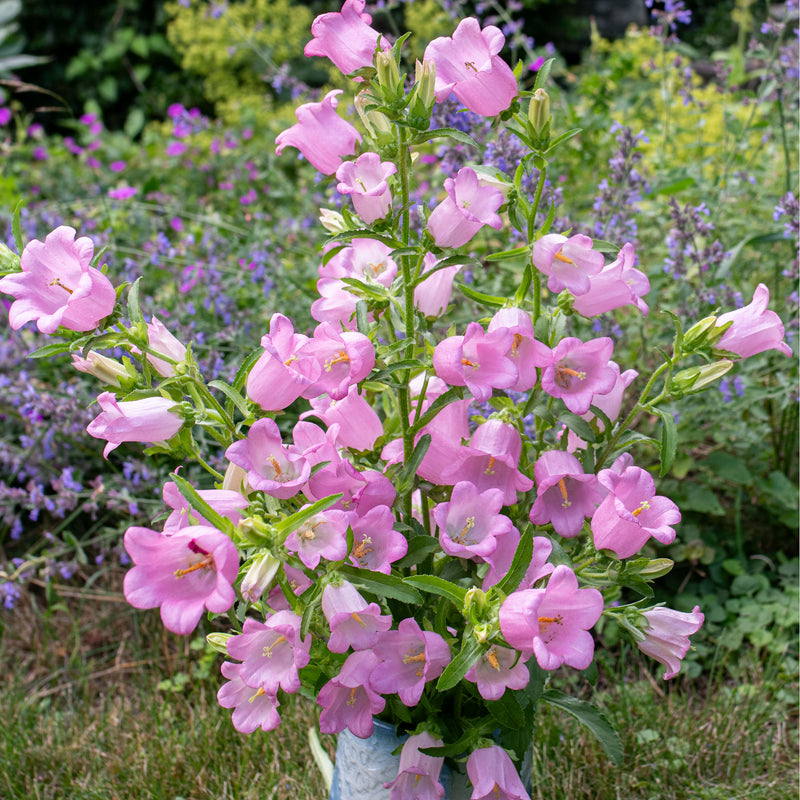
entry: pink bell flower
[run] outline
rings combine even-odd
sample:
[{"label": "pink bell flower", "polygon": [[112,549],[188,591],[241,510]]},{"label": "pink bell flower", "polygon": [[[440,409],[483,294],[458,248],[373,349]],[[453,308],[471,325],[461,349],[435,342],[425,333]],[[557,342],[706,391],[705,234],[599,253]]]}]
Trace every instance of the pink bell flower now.
[{"label": "pink bell flower", "polygon": [[345,0],[340,12],[332,12],[321,14],[314,19],[311,26],[312,40],[305,45],[304,53],[307,57],[316,56],[327,57],[346,75],[363,67],[372,66],[375,52],[377,47],[383,50],[388,49],[389,45],[376,30],[370,27],[371,16],[363,11],[367,0]]},{"label": "pink bell flower", "polygon": [[342,162],[342,156],[355,154],[355,143],[361,141],[361,136],[355,128],[339,116],[335,110],[338,104],[338,95],[342,94],[342,90],[332,90],[318,103],[308,103],[300,105],[296,110],[297,123],[278,135],[276,153],[281,154],[286,146],[296,147],[316,169],[327,175],[334,174]]},{"label": "pink bell flower", "polygon": [[432,210],[426,226],[438,247],[460,247],[470,241],[485,224],[499,230],[502,226],[502,220],[496,212],[503,203],[503,195],[499,190],[490,186],[481,186],[474,170],[468,167],[463,167],[454,178],[445,179],[444,186],[447,196]]},{"label": "pink bell flower", "polygon": [[366,485],[366,480],[363,474],[356,469],[349,460],[339,457],[334,461],[327,465],[311,476],[303,491],[308,500],[313,502],[332,495],[342,493],[342,498],[332,508],[350,512],[354,511],[357,502]]},{"label": "pink bell flower", "polygon": [[348,517],[344,511],[333,509],[328,509],[315,515],[286,537],[284,545],[288,551],[296,553],[306,567],[314,570],[322,559],[333,562],[342,560],[347,554],[347,537]]},{"label": "pink bell flower", "polygon": [[487,331],[492,332],[498,329],[506,329],[512,331],[512,343],[506,355],[517,366],[518,376],[516,383],[509,387],[514,391],[528,391],[536,384],[537,376],[536,367],[543,367],[549,365],[551,351],[546,345],[536,340],[530,315],[520,308],[503,308],[496,313],[488,325]]},{"label": "pink bell flower", "polygon": [[338,435],[338,424],[331,424],[326,432],[319,425],[301,420],[293,427],[292,436],[295,447],[312,467],[324,462],[338,463],[342,460],[336,442]]},{"label": "pink bell flower", "polygon": [[229,461],[247,471],[247,481],[253,489],[259,490],[279,499],[286,499],[297,494],[309,478],[311,467],[294,446],[287,447],[283,445],[281,433],[275,421],[267,417],[255,422],[250,428],[245,439],[236,441],[227,448],[225,454]]},{"label": "pink bell flower", "polygon": [[777,350],[788,357],[792,355],[791,347],[784,341],[784,327],[778,315],[767,308],[769,300],[769,289],[763,284],[759,284],[754,293],[751,303],[739,309],[721,314],[717,319],[717,328],[728,322],[732,322],[717,344],[716,349],[730,351],[744,358],[772,349]]},{"label": "pink bell flower", "polygon": [[599,483],[607,489],[608,493],[596,510],[591,523],[595,547],[612,551],[621,559],[627,558],[638,552],[651,537],[663,544],[671,544],[675,538],[675,531],[671,526],[681,521],[681,515],[677,505],[667,498],[655,495],[655,483],[650,473],[636,466],[629,466],[620,474],[611,469],[602,470],[598,475]]},{"label": "pink bell flower", "polygon": [[538,270],[549,277],[548,289],[556,294],[567,288],[576,297],[587,293],[590,288],[590,276],[600,273],[605,263],[603,254],[592,249],[593,243],[592,239],[582,234],[576,234],[570,237],[554,233],[543,236],[534,243],[532,254],[532,262]]},{"label": "pink bell flower", "polygon": [[519,379],[516,367],[507,355],[513,341],[513,333],[503,327],[487,334],[479,323],[471,322],[467,326],[464,336],[450,336],[437,344],[433,356],[433,366],[438,377],[450,386],[466,386],[477,401],[484,402],[488,400],[494,388],[509,388]]},{"label": "pink bell flower", "polygon": [[529,684],[529,672],[523,660],[518,658],[518,653],[514,650],[508,648],[492,645],[488,651],[482,655],[478,662],[467,671],[465,679],[471,682],[476,683],[480,694],[485,700],[499,700],[507,688],[514,690],[524,689]]},{"label": "pink bell flower", "polygon": [[440,37],[431,41],[425,50],[424,61],[432,61],[436,66],[434,90],[436,102],[443,102],[451,92],[471,111],[482,116],[495,116],[508,108],[518,93],[517,81],[511,69],[498,55],[504,44],[505,37],[498,27],[490,25],[481,30],[480,23],[475,18],[465,18],[459,23],[452,37]]},{"label": "pink bell flower", "polygon": [[183,424],[182,418],[170,410],[179,408],[175,401],[162,397],[151,397],[130,401],[119,401],[112,392],[103,392],[97,398],[102,412],[90,422],[86,430],[93,437],[108,440],[104,450],[104,457],[124,442],[158,443],[167,441],[177,434]]},{"label": "pink bell flower", "polygon": [[609,393],[614,387],[616,380],[616,374],[609,364],[613,349],[613,341],[607,337],[596,338],[585,343],[574,337],[564,337],[551,352],[553,360],[545,367],[541,380],[542,389],[552,397],[561,398],[569,410],[580,416],[588,411],[596,396]]},{"label": "pink bell flower", "polygon": [[279,688],[289,693],[297,692],[301,688],[298,670],[309,664],[311,637],[301,638],[300,634],[301,618],[291,611],[278,611],[262,622],[249,618],[245,619],[242,633],[229,638],[226,643],[227,652],[233,658],[242,662],[239,673],[241,678],[248,686],[261,687],[269,694],[276,694]]},{"label": "pink bell flower", "polygon": [[[439,317],[445,312],[450,302],[452,291],[452,284],[457,273],[463,268],[460,264],[440,269],[415,287],[414,292],[414,307],[426,317]],[[432,270],[437,265],[438,261],[432,253],[427,253],[424,258],[422,272],[423,276]]]},{"label": "pink bell flower", "polygon": [[272,315],[270,322],[270,333],[262,337],[261,342],[264,351],[249,373],[246,382],[247,396],[266,411],[283,410],[298,398],[304,389],[309,386],[318,375],[319,367],[315,360],[304,353],[304,348],[309,340],[307,336],[294,333],[292,322],[284,315],[276,313]]},{"label": "pink bell flower", "polygon": [[375,603],[368,604],[351,583],[344,581],[339,585],[328,584],[323,591],[321,605],[323,613],[328,621],[331,631],[328,648],[332,652],[345,652],[351,647],[355,650],[365,650],[373,647],[378,640],[380,634],[390,629],[392,622],[392,615],[381,615],[379,606]]},{"label": "pink bell flower", "polygon": [[[317,283],[317,290],[321,297],[311,303],[311,316],[319,322],[325,322],[334,324],[348,330],[355,330],[357,326],[356,319],[356,307],[359,298],[350,291],[348,285],[341,280],[326,278],[321,278]],[[368,312],[368,320],[373,319],[373,315]]]},{"label": "pink bell flower", "polygon": [[237,548],[225,534],[210,526],[199,525],[181,530],[162,533],[143,527],[129,527],[124,536],[124,546],[135,566],[125,574],[123,587],[126,599],[134,608],[146,609],[159,607],[163,625],[174,634],[187,635],[195,629],[205,609],[213,613],[223,613],[231,607],[235,599],[233,584],[238,577],[239,557]]},{"label": "pink bell flower", "polygon": [[439,634],[422,630],[414,618],[405,618],[400,621],[397,630],[384,632],[373,649],[380,661],[371,674],[372,687],[381,694],[397,693],[405,706],[412,707],[419,702],[426,683],[439,677],[451,659],[449,646]]},{"label": "pink bell flower", "polygon": [[[186,361],[186,348],[154,315],[147,326],[149,345],[160,354],[167,356],[180,364]],[[176,374],[175,365],[155,355],[149,353],[144,356],[157,374],[163,377],[170,377]]]},{"label": "pink bell flower", "polygon": [[35,321],[41,333],[52,334],[61,326],[74,331],[90,331],[96,329],[98,323],[113,312],[116,302],[116,292],[108,278],[99,270],[90,266],[93,253],[93,242],[87,237],[76,238],[76,229],[61,225],[47,235],[44,242],[32,239],[23,250],[20,261],[21,272],[9,274],[0,279],[0,291],[13,296],[15,300],[9,310],[9,324],[15,331],[28,321]]},{"label": "pink bell flower", "polygon": [[343,162],[336,172],[338,181],[337,190],[342,195],[350,195],[356,212],[367,225],[387,216],[392,206],[392,198],[387,179],[398,170],[393,162],[381,162],[379,154],[372,152],[362,153],[355,161]]},{"label": "pink bell flower", "polygon": [[369,738],[374,731],[373,717],[385,709],[385,699],[373,690],[370,681],[370,674],[378,663],[378,659],[370,649],[352,653],[345,661],[338,675],[327,682],[318,693],[317,702],[322,709],[319,721],[321,733],[336,734],[347,728],[356,736],[363,739]]},{"label": "pink bell flower", "polygon": [[408,545],[406,538],[399,532],[392,529],[396,519],[387,505],[380,505],[371,508],[363,515],[350,520],[353,533],[353,546],[350,556],[351,563],[355,566],[386,574],[390,573],[392,563],[407,555]]},{"label": "pink bell flower", "polygon": [[645,316],[649,311],[648,304],[641,298],[650,291],[650,284],[646,275],[634,267],[635,259],[633,244],[626,243],[621,249],[617,257],[612,263],[607,265],[599,272],[589,276],[589,289],[583,294],[576,296],[572,306],[575,311],[586,317],[592,317],[628,305],[633,305]]},{"label": "pink bell flower", "polygon": [[558,534],[568,538],[576,536],[581,532],[585,518],[591,518],[603,497],[597,478],[594,474],[585,474],[581,465],[577,458],[569,453],[558,450],[548,450],[541,455],[534,466],[534,476],[537,487],[537,498],[530,512],[530,521],[537,526],[551,523]]},{"label": "pink bell flower", "polygon": [[691,613],[681,612],[665,607],[656,607],[642,613],[649,625],[644,632],[646,639],[637,643],[640,650],[665,666],[664,680],[672,679],[680,672],[682,660],[690,648],[689,636],[697,632],[704,622],[704,616],[700,611],[699,606],[695,606]]},{"label": "pink bell flower", "polygon": [[354,238],[349,246],[345,247],[333,256],[326,264],[320,265],[319,274],[321,278],[354,278],[367,283],[376,283],[387,288],[391,286],[398,272],[397,264],[390,256],[391,248],[377,240],[364,238]]},{"label": "pink bell flower", "polygon": [[300,415],[301,420],[311,415],[318,417],[329,426],[336,424],[339,426],[335,441],[339,445],[361,451],[372,449],[376,441],[383,433],[382,422],[370,403],[359,393],[356,386],[351,386],[346,396],[338,401],[324,395],[310,401],[313,410]]},{"label": "pink bell flower", "polygon": [[497,488],[503,491],[503,504],[508,506],[516,504],[518,492],[528,492],[534,483],[518,469],[522,446],[520,434],[514,426],[497,419],[490,419],[478,426],[473,435],[469,447],[462,447],[460,459],[442,474],[448,482],[454,482],[457,477],[472,482],[480,492],[490,488]]},{"label": "pink bell flower", "polygon": [[347,396],[350,386],[359,383],[371,372],[375,362],[375,350],[370,340],[365,335],[352,331],[341,331],[329,323],[320,323],[314,331],[314,338],[304,347],[304,352],[316,360],[319,370],[318,378],[301,393],[304,398],[311,399],[325,393],[335,400],[341,400]]},{"label": "pink bell flower", "polygon": [[[164,524],[164,532],[181,530],[195,524],[211,526],[210,522],[199,516],[198,512],[191,508],[173,481],[167,481],[162,488],[162,496],[165,503],[172,510]],[[248,499],[238,492],[230,490],[211,489],[209,490],[198,490],[198,495],[219,514],[230,519],[235,526],[242,518],[241,511],[249,506]]]},{"label": "pink bell flower", "polygon": [[497,538],[509,532],[513,525],[509,518],[499,513],[503,505],[503,492],[498,489],[491,489],[481,492],[469,481],[462,481],[454,485],[449,503],[438,503],[432,512],[439,530],[439,538],[440,544],[445,553],[462,558],[471,558],[480,557],[486,560],[494,553],[497,545]]},{"label": "pink bell flower", "polygon": [[527,792],[510,757],[504,749],[495,745],[474,750],[467,759],[467,773],[474,789],[470,800],[530,800]]},{"label": "pink bell flower", "polygon": [[554,670],[564,664],[580,669],[586,669],[593,659],[594,642],[589,630],[598,620],[603,610],[603,596],[595,588],[579,588],[575,573],[565,565],[557,565],[552,573],[545,589],[527,589],[514,592],[505,600],[499,611],[501,631],[508,644],[524,653],[534,653],[541,669]]},{"label": "pink bell flower", "polygon": [[445,790],[439,779],[444,761],[444,757],[435,757],[426,755],[420,751],[425,748],[442,746],[443,742],[426,732],[410,736],[404,743],[401,752],[398,774],[395,780],[384,784],[384,789],[390,789],[389,800],[441,800],[445,794]]},{"label": "pink bell flower", "polygon": [[266,732],[276,729],[282,720],[276,709],[280,704],[275,694],[269,694],[261,686],[254,688],[247,685],[240,676],[241,664],[230,662],[223,662],[221,672],[227,680],[217,692],[217,698],[220,705],[225,708],[233,708],[232,721],[235,729],[242,733],[250,734],[259,728]]}]

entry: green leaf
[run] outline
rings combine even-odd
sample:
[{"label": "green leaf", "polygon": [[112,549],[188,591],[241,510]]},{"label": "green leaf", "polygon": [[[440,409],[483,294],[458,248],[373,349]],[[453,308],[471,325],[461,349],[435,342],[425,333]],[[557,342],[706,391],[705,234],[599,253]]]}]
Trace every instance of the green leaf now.
[{"label": "green leaf", "polygon": [[783,231],[775,231],[768,233],[764,233],[746,237],[733,246],[728,252],[716,272],[715,279],[719,281],[727,277],[741,253],[746,246],[767,244],[783,240]]},{"label": "green leaf", "polygon": [[473,634],[472,630],[469,628],[464,631],[461,650],[451,661],[442,673],[437,682],[437,691],[446,691],[454,687],[461,681],[468,670],[477,663],[483,653],[488,647],[479,643]]},{"label": "green leaf", "polygon": [[554,58],[550,58],[545,61],[538,70],[533,91],[535,91],[540,88],[543,88],[549,77],[551,70],[556,59]]},{"label": "green leaf", "polygon": [[422,604],[422,596],[411,586],[406,585],[403,580],[398,577],[347,565],[338,568],[338,573],[347,578],[349,582],[379,597],[392,598],[406,603],[417,604]]},{"label": "green leaf", "polygon": [[664,477],[669,471],[674,461],[677,450],[678,437],[676,424],[672,412],[666,409],[657,408],[656,411],[661,418],[662,422],[660,453],[660,460],[661,464],[660,473],[660,477]]},{"label": "green leaf", "polygon": [[69,351],[71,345],[67,342],[58,342],[42,346],[28,355],[28,358],[35,359],[52,357]]},{"label": "green leaf", "polygon": [[580,438],[587,442],[592,443],[596,443],[596,435],[590,424],[585,420],[572,412],[566,411],[558,415],[558,421],[566,425],[568,429],[574,433]]},{"label": "green leaf", "polygon": [[424,413],[420,417],[412,427],[410,433],[413,436],[426,425],[431,422],[442,409],[453,402],[463,399],[463,392],[462,387],[451,387],[448,391],[438,397]]},{"label": "green leaf", "polygon": [[425,535],[418,535],[410,539],[408,545],[408,550],[405,556],[394,565],[401,569],[406,568],[421,563],[428,555],[436,550],[439,545],[439,541],[436,537]]},{"label": "green leaf", "polygon": [[171,478],[175,483],[180,493],[190,506],[196,511],[211,525],[221,531],[227,533],[232,530],[232,522],[218,513],[202,498],[194,487],[185,479],[176,473],[171,473]]},{"label": "green leaf", "polygon": [[339,493],[322,499],[274,524],[274,528],[277,534],[289,533],[301,527],[303,523],[310,519],[317,514],[336,504],[342,497],[344,493]]},{"label": "green leaf", "polygon": [[21,227],[20,216],[22,205],[22,201],[19,201],[14,210],[12,220],[12,229],[15,245],[17,249],[17,253],[21,256],[24,249],[24,241]]},{"label": "green leaf", "polygon": [[457,606],[460,612],[464,605],[466,594],[466,590],[456,584],[433,575],[415,575],[404,577],[404,583],[427,593],[433,594],[447,598]]},{"label": "green leaf", "polygon": [[516,258],[522,255],[528,255],[530,252],[530,245],[524,245],[515,248],[490,254],[485,256],[485,260],[490,262]]},{"label": "green leaf", "polygon": [[577,128],[571,129],[558,136],[556,139],[552,140],[548,148],[543,155],[546,156],[550,155],[558,146],[581,133],[583,129]]},{"label": "green leaf", "polygon": [[226,383],[220,380],[214,380],[209,382],[208,386],[216,389],[224,394],[239,410],[245,418],[249,417],[251,413],[248,407],[248,401],[238,392]]},{"label": "green leaf", "polygon": [[487,294],[474,289],[464,284],[458,284],[458,287],[465,296],[483,305],[493,308],[502,308],[506,302],[506,298]]},{"label": "green leaf", "polygon": [[432,436],[426,433],[420,439],[417,443],[408,461],[404,466],[397,479],[397,486],[398,494],[403,495],[407,488],[412,486],[420,465],[430,447]]},{"label": "green leaf", "polygon": [[129,288],[127,300],[128,312],[130,320],[133,324],[137,324],[144,323],[144,317],[141,311],[139,300],[139,284],[141,280],[141,275]]},{"label": "green leaf", "polygon": [[446,127],[420,133],[414,138],[412,144],[420,144],[438,138],[450,138],[463,144],[466,144],[476,149],[479,149],[479,145],[472,137],[460,130],[453,128]]},{"label": "green leaf", "polygon": [[509,594],[517,589],[522,579],[525,575],[530,565],[533,552],[533,529],[531,525],[527,525],[522,535],[510,567],[503,580],[498,583],[496,588],[505,594]]},{"label": "green leaf", "polygon": [[462,255],[454,255],[441,260],[431,269],[420,274],[418,278],[411,283],[414,288],[419,285],[442,269],[454,266],[470,266],[476,268],[482,268],[482,262],[472,256]]},{"label": "green leaf", "polygon": [[485,701],[486,708],[501,728],[520,728],[524,726],[525,722],[525,715],[517,692],[506,690],[499,700],[493,701]]},{"label": "green leaf", "polygon": [[418,360],[405,360],[396,362],[385,368],[368,376],[368,380],[375,382],[381,382],[397,371],[411,369],[422,369],[426,367],[426,364]]},{"label": "green leaf", "polygon": [[589,729],[598,740],[610,760],[618,767],[622,764],[624,752],[619,735],[599,709],[586,702],[562,693],[556,690],[548,690],[542,696],[542,700],[568,713]]}]

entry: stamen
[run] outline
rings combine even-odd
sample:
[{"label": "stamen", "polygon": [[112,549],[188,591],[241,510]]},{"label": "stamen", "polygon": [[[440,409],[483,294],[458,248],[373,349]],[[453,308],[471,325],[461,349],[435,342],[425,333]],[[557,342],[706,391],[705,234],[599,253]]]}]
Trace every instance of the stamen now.
[{"label": "stamen", "polygon": [[255,699],[266,694],[266,692],[263,687],[259,686],[255,694],[249,698],[248,703],[254,703]]},{"label": "stamen", "polygon": [[558,386],[565,389],[569,389],[571,386],[570,378],[575,377],[582,381],[586,378],[586,373],[582,371],[578,371],[565,367],[557,366],[555,369],[555,381]]},{"label": "stamen", "polygon": [[351,691],[349,699],[347,701],[347,705],[352,707],[355,703],[355,697],[357,690],[360,687],[354,687]]},{"label": "stamen", "polygon": [[174,574],[176,578],[179,578],[201,569],[209,569],[214,568],[214,562],[213,555],[208,554],[201,560],[184,569],[177,569]]},{"label": "stamen", "polygon": [[350,363],[350,358],[344,350],[339,350],[338,355],[331,358],[324,362],[324,368],[326,372],[330,372],[333,366],[334,365],[340,363]]},{"label": "stamen", "polygon": [[367,192],[367,189],[362,179],[357,177],[356,181],[361,188],[364,192]]},{"label": "stamen", "polygon": [[355,544],[352,553],[355,558],[360,561],[364,559],[367,555],[375,550],[369,546],[372,542],[370,537],[365,536],[361,541]]},{"label": "stamen", "polygon": [[523,342],[525,337],[518,333],[514,333],[513,336],[511,351],[512,356],[516,356],[519,345]]},{"label": "stamen", "polygon": [[51,281],[49,285],[53,286],[57,286],[63,289],[70,294],[73,294],[73,290],[69,288],[62,283],[59,278],[55,278],[55,279]]},{"label": "stamen", "polygon": [[272,650],[277,646],[282,643],[287,641],[286,636],[280,635],[272,644],[263,648],[262,652],[262,656],[268,658],[272,658]]},{"label": "stamen", "polygon": [[484,474],[489,475],[494,475],[494,466],[496,462],[496,458],[494,456],[490,456],[490,459],[487,467],[484,471]]},{"label": "stamen", "polygon": [[362,627],[366,629],[367,625],[365,621],[360,617],[358,613],[354,612],[351,614],[351,618],[352,618],[358,622]]},{"label": "stamen", "polygon": [[564,478],[560,478],[558,482],[558,486],[560,490],[563,500],[562,504],[562,508],[569,508],[571,505],[571,501],[569,501],[566,484]]},{"label": "stamen", "polygon": [[494,648],[492,648],[487,652],[486,657],[490,664],[492,668],[498,671],[500,670],[500,665]]},{"label": "stamen", "polygon": [[465,67],[472,70],[477,73],[478,71],[473,62],[469,61],[465,61]]},{"label": "stamen", "polygon": [[633,516],[637,517],[644,511],[650,509],[650,505],[648,501],[644,500],[637,509],[632,512]]},{"label": "stamen", "polygon": [[286,366],[290,366],[293,362],[299,359],[299,355],[294,354],[291,356],[284,362]]},{"label": "stamen", "polygon": [[413,655],[409,654],[404,657],[403,662],[405,664],[413,663],[416,662],[425,661],[425,653],[418,653]]},{"label": "stamen", "polygon": [[466,523],[463,529],[453,541],[459,544],[463,544],[465,543],[464,539],[468,532],[475,527],[475,518],[476,517],[472,516],[467,518]]},{"label": "stamen", "polygon": [[565,256],[559,251],[555,254],[554,259],[565,263],[574,264],[573,260]]},{"label": "stamen", "polygon": [[465,366],[469,366],[473,367],[476,371],[478,369],[480,365],[465,358],[462,358],[461,363]]},{"label": "stamen", "polygon": [[282,470],[278,461],[275,457],[269,457],[268,460],[272,465],[275,472],[275,479],[279,481],[282,475]]}]

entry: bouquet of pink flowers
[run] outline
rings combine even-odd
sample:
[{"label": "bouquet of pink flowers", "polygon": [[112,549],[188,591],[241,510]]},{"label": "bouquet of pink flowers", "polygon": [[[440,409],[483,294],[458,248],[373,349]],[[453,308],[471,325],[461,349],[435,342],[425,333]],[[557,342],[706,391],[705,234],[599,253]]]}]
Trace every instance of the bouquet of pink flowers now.
[{"label": "bouquet of pink flowers", "polygon": [[[341,90],[297,108],[297,123],[277,137],[278,152],[294,147],[353,202],[320,217],[328,233],[311,314],[320,324],[311,332],[296,331],[290,318],[278,312],[232,383],[205,382],[190,351],[156,319],[145,321],[139,306],[139,282],[116,290],[93,256],[93,243],[66,226],[3,255],[0,290],[13,296],[11,327],[35,320],[40,330],[64,338],[46,352],[71,351],[77,367],[107,383],[88,433],[106,441],[105,456],[122,442],[139,442],[195,460],[215,479],[213,489],[196,486],[177,473],[162,489],[169,515],[161,530],[132,526],[123,539],[133,564],[123,583],[126,597],[135,608],[159,608],[164,625],[176,634],[191,634],[206,611],[230,621],[231,632],[208,635],[226,658],[218,698],[243,733],[277,728],[282,694],[302,692],[320,705],[320,731],[370,737],[376,717],[408,734],[396,778],[386,782],[393,799],[443,796],[439,773],[444,758],[465,766],[475,798],[527,798],[518,770],[531,741],[536,703],[549,702],[581,717],[588,705],[546,686],[551,672],[564,665],[583,671],[595,658],[592,630],[603,614],[615,619],[642,651],[666,666],[665,678],[674,677],[704,616],[652,605],[651,582],[671,569],[671,561],[639,554],[647,542],[672,543],[681,512],[628,451],[643,441],[658,447],[662,474],[671,467],[677,442],[670,401],[707,388],[742,358],[773,348],[789,353],[778,316],[767,309],[768,291],[759,285],[751,305],[677,329],[672,351],[635,396],[626,396],[638,373],[615,363],[611,337],[578,338],[576,323],[625,306],[646,315],[649,284],[629,242],[607,255],[587,235],[551,233],[555,209],[541,205],[549,158],[578,131],[554,135],[546,85],[550,64],[544,63],[530,92],[518,90],[518,77],[500,57],[502,31],[465,18],[452,35],[431,41],[410,85],[401,71],[403,37],[391,47],[363,12],[365,0],[346,0],[341,12],[318,16],[305,54],[328,58],[354,81],[360,130],[337,113]],[[431,128],[432,109],[452,94],[468,109],[511,131],[528,149],[512,175],[483,167],[475,140],[455,127]],[[426,143],[440,139],[461,143],[476,159],[445,180],[439,201],[431,211],[419,189]],[[503,261],[517,266],[509,296],[490,295],[479,283],[456,282],[460,269]],[[476,258],[464,249],[489,226],[494,242],[510,228],[521,244]],[[455,328],[447,318],[454,284],[481,317]],[[660,441],[631,430],[643,415],[662,419]],[[98,350],[125,347],[135,360],[115,361]],[[226,470],[213,468],[210,449],[225,455]],[[538,175],[531,193],[522,183]]]}]

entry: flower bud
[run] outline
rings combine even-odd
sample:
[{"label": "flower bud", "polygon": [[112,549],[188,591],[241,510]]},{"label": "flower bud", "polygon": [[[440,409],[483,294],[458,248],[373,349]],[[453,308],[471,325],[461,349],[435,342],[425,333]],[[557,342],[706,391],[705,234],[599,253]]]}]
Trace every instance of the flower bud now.
[{"label": "flower bud", "polygon": [[232,634],[218,632],[214,632],[206,635],[206,640],[211,647],[216,651],[226,656],[228,655],[227,650],[227,641],[234,635]]},{"label": "flower bud", "polygon": [[107,384],[117,387],[121,387],[121,379],[131,377],[123,365],[119,362],[94,351],[90,351],[85,359],[77,353],[72,353],[73,366],[79,371],[92,375]]},{"label": "flower bud", "polygon": [[321,208],[320,213],[319,220],[323,227],[332,234],[338,234],[348,229],[343,217],[341,213],[331,209]]},{"label": "flower bud", "polygon": [[544,89],[540,88],[533,93],[528,110],[528,130],[536,149],[546,149],[550,140],[550,128],[551,120],[549,96]]},{"label": "flower bud", "polygon": [[375,60],[379,85],[386,103],[390,105],[401,100],[404,95],[403,80],[400,75],[397,63],[391,50],[379,51],[376,55]]},{"label": "flower bud", "polygon": [[416,64],[414,95],[409,107],[409,123],[419,130],[427,130],[430,126],[430,119],[435,100],[434,90],[436,70],[435,63],[431,61],[421,62],[417,59]]},{"label": "flower bud", "polygon": [[0,243],[0,274],[5,274],[20,271],[21,267],[20,261],[20,257],[12,251],[4,244]]},{"label": "flower bud", "polygon": [[714,346],[724,334],[728,326],[723,326],[717,327],[717,318],[714,316],[709,316],[694,324],[686,333],[683,339],[682,348],[684,353],[693,352]]},{"label": "flower bud", "polygon": [[270,542],[272,537],[272,528],[260,517],[252,516],[241,520],[237,526],[236,531],[243,541],[263,544],[265,540]]},{"label": "flower bud", "polygon": [[255,558],[242,581],[240,589],[243,599],[251,603],[255,602],[262,594],[272,586],[276,574],[282,563],[270,553],[268,552]]},{"label": "flower bud", "polygon": [[672,381],[673,394],[681,394],[699,392],[715,381],[723,377],[733,367],[733,362],[726,359],[684,370],[674,375]]},{"label": "flower bud", "polygon": [[657,558],[655,559],[648,559],[646,564],[637,570],[638,574],[652,580],[662,577],[670,572],[675,563],[669,558]]}]

